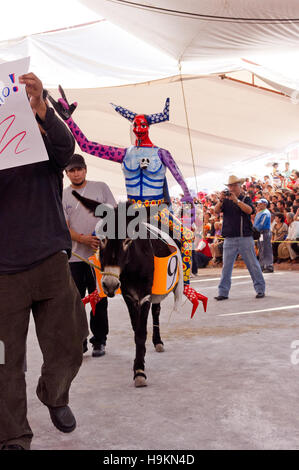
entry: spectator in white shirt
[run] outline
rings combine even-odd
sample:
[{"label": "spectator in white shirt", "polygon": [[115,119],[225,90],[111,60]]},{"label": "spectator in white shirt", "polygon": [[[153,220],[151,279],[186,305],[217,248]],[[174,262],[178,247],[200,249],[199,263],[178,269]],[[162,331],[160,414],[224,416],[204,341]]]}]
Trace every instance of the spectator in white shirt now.
[{"label": "spectator in white shirt", "polygon": [[[299,239],[299,221],[294,219],[295,217],[294,213],[288,213],[287,216],[287,220],[289,224],[288,234],[287,236],[287,240],[295,240]],[[299,255],[299,243],[287,243],[287,245],[289,252],[291,262],[296,260],[296,259]]]}]

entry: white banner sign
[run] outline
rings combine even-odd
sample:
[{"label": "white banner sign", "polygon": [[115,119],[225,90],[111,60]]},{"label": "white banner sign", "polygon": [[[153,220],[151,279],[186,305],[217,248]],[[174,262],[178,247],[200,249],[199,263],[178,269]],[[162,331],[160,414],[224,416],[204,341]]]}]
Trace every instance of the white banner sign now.
[{"label": "white banner sign", "polygon": [[0,64],[0,170],[38,162],[48,160],[48,155],[37,123],[26,94],[25,85],[19,84],[19,76],[28,73],[30,57],[19,60]]}]

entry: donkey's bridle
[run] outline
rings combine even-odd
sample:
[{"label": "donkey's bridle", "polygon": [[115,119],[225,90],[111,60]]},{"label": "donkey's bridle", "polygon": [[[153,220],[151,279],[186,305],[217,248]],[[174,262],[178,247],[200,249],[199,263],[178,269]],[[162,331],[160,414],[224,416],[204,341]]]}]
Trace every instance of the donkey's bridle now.
[{"label": "donkey's bridle", "polygon": [[103,275],[111,276],[116,277],[119,281],[120,275],[115,273],[104,271],[102,271],[100,267],[95,265],[95,264],[77,254],[78,253],[72,252],[72,256],[73,255],[82,261],[89,265],[95,269],[97,269]]}]

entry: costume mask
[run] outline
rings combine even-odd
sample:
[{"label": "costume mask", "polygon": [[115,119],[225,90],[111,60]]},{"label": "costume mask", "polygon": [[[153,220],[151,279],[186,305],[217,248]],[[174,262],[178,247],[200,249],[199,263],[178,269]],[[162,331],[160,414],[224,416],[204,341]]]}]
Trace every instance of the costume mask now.
[{"label": "costume mask", "polygon": [[127,109],[117,105],[111,103],[115,110],[131,122],[133,122],[133,130],[136,136],[136,146],[151,146],[153,145],[148,136],[149,126],[153,124],[164,122],[169,120],[169,107],[170,99],[167,97],[164,108],[162,112],[148,115],[143,115],[135,113]]}]

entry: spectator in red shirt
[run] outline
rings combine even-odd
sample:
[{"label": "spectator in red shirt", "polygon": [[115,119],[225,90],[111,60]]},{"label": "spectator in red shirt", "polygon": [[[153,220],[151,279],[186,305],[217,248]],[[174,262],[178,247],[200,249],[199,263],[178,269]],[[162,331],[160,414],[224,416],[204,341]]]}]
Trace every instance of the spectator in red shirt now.
[{"label": "spectator in red shirt", "polygon": [[201,240],[199,242],[196,249],[192,251],[192,275],[196,275],[199,268],[205,268],[208,264],[209,262],[212,258],[212,254],[207,240],[205,231],[204,232],[204,238]]}]

